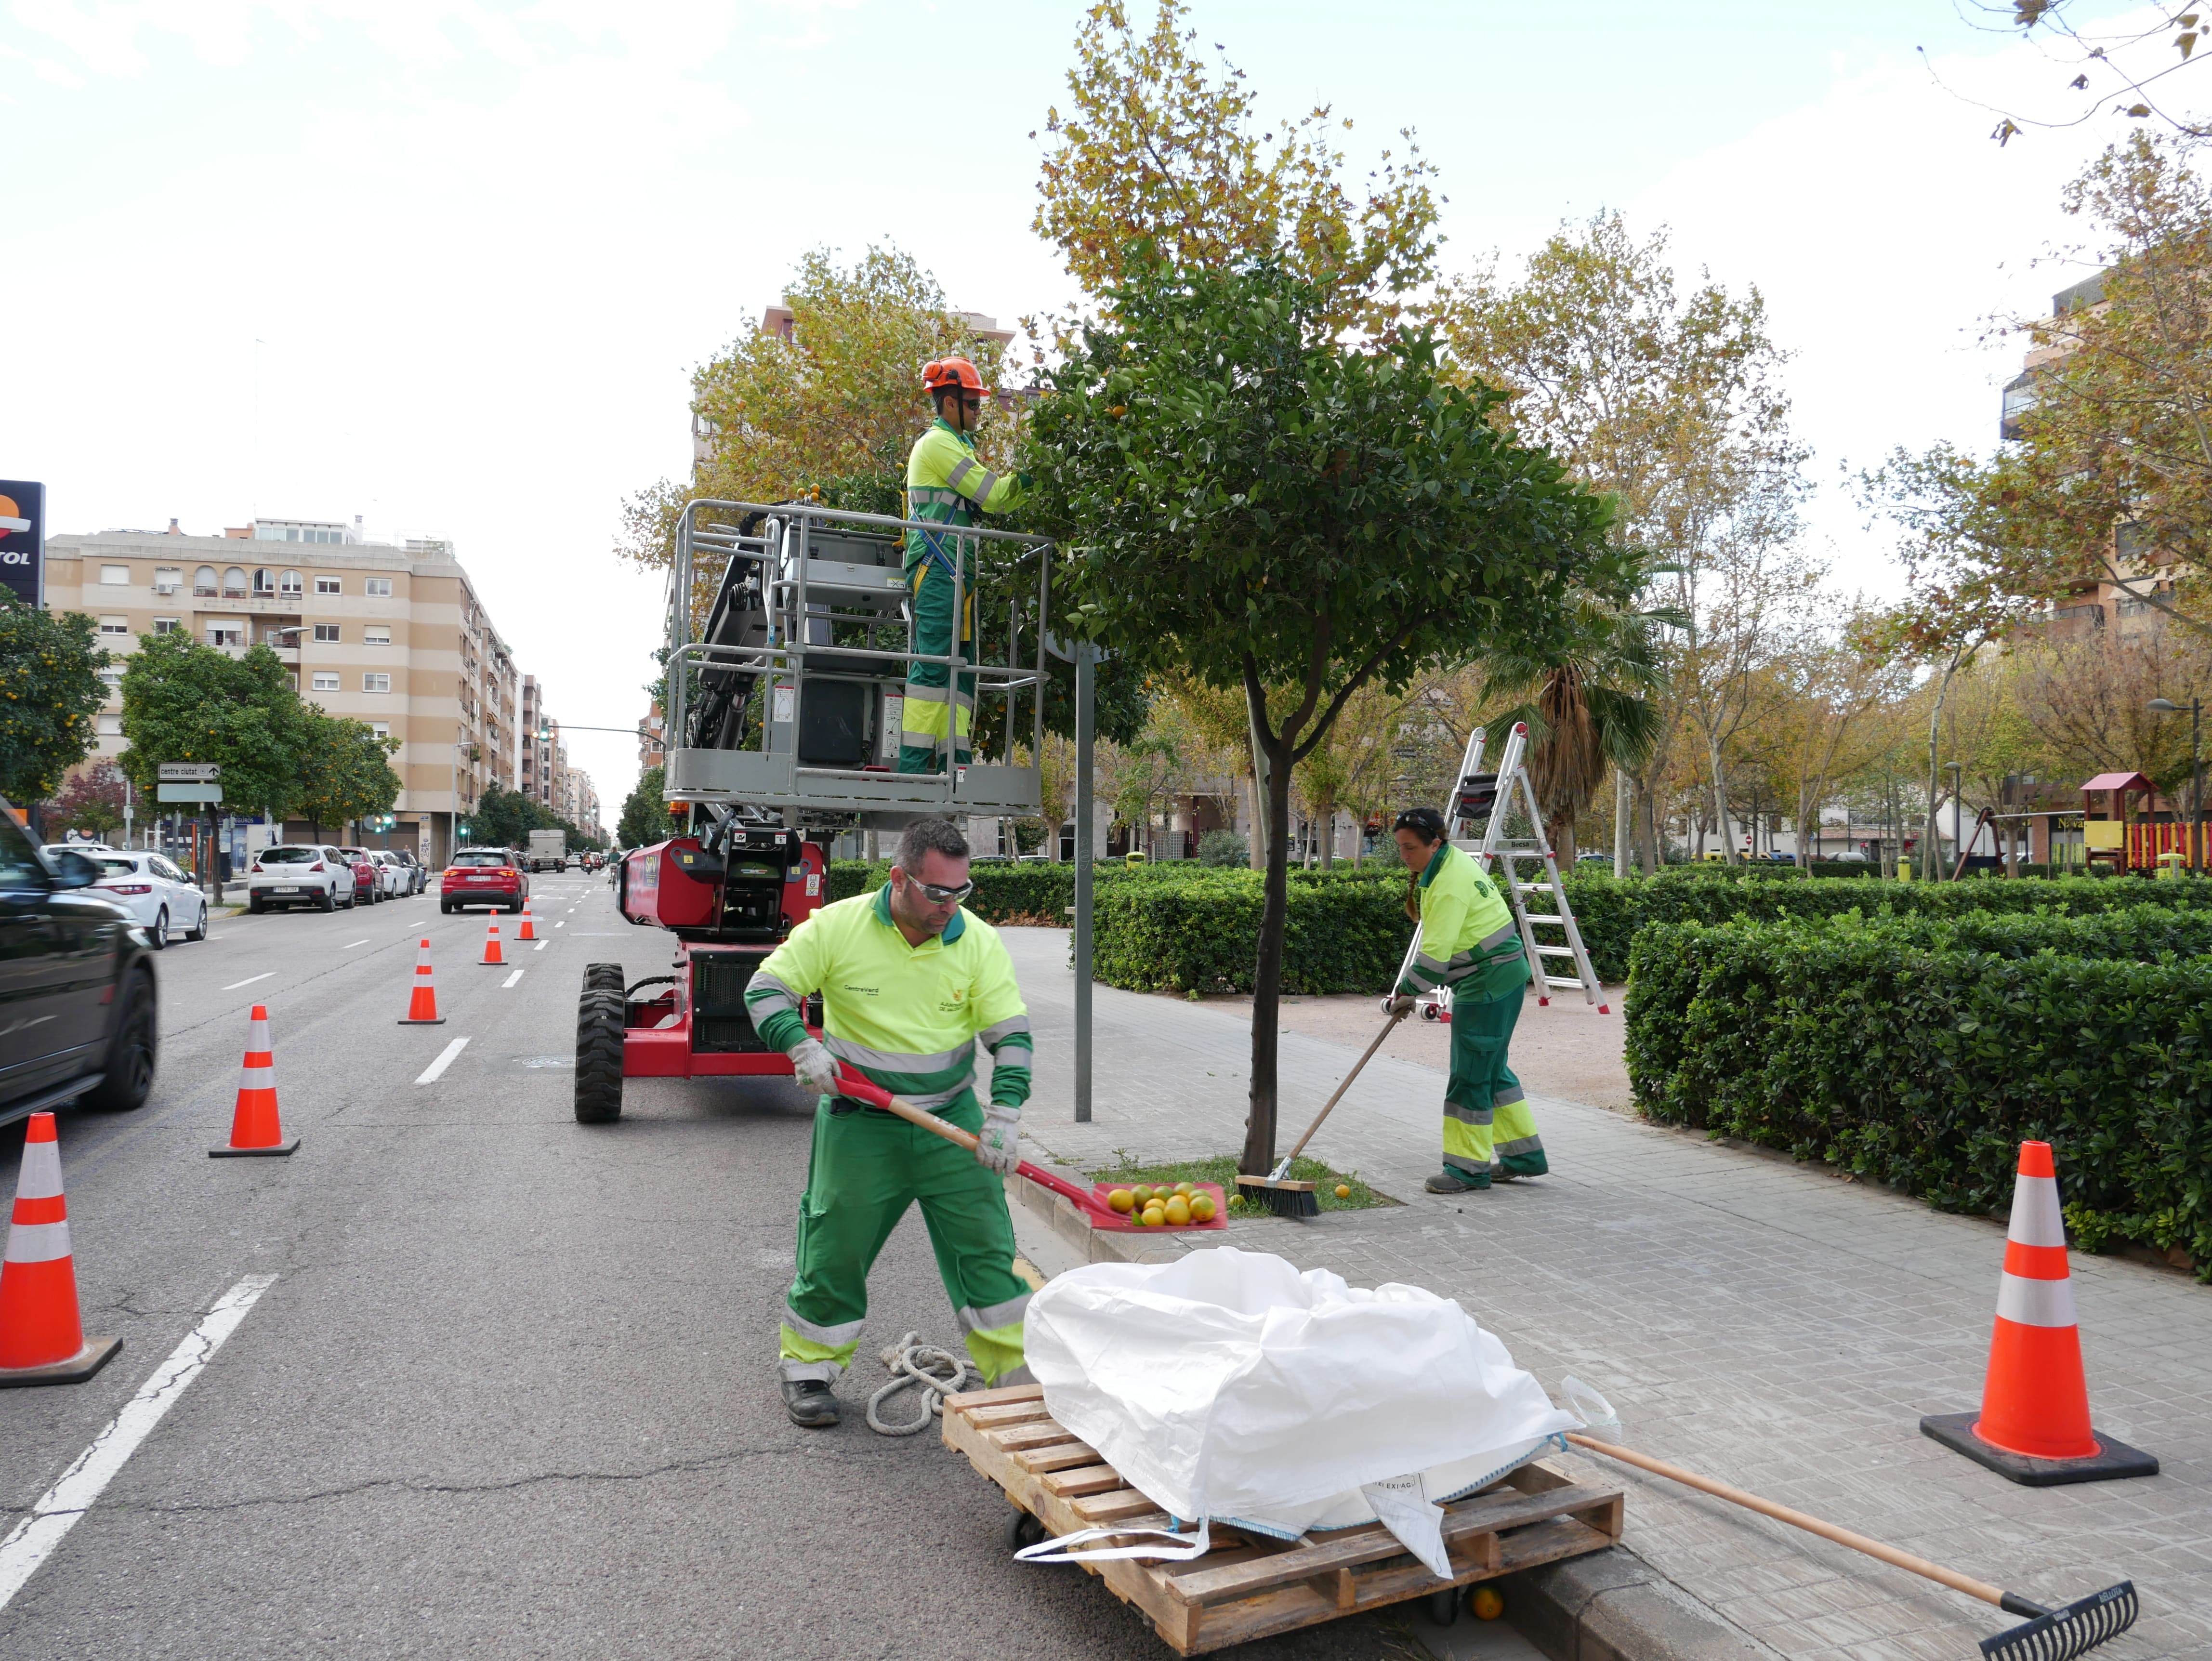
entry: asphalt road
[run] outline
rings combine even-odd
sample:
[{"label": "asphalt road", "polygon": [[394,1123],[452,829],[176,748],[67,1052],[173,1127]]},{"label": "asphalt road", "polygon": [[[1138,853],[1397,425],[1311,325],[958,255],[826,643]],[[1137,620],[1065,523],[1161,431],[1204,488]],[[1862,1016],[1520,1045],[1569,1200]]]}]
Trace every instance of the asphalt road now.
[{"label": "asphalt road", "polygon": [[[812,1108],[786,1082],[631,1080],[620,1124],[578,1126],[570,1103],[575,998],[586,961],[621,960],[632,981],[667,970],[670,937],[620,922],[604,881],[577,875],[536,881],[540,950],[508,942],[508,968],[479,966],[483,914],[443,918],[428,896],[343,913],[237,916],[161,956],[161,1071],[149,1104],[131,1116],[62,1115],[62,1158],[87,1331],[124,1337],[123,1354],[86,1385],[0,1391],[0,1494],[11,1530],[234,1286],[275,1277],[90,1506],[0,1612],[0,1654],[13,1658],[283,1656],[1146,1658],[1170,1654],[1145,1622],[1079,1570],[1014,1565],[1001,1542],[1006,1502],[934,1435],[886,1439],[861,1423],[861,1403],[884,1376],[872,1349],[911,1329],[942,1343],[957,1335],[916,1215],[896,1232],[874,1275],[870,1330],[836,1431],[801,1431],[783,1416],[772,1366]],[[252,1004],[269,1006],[282,1117],[303,1146],[290,1159],[208,1159],[227,1134]],[[1419,1655],[1401,1637],[1358,1619],[1237,1652],[1254,1658]],[[431,940],[444,1026],[401,1027],[418,939]],[[19,1129],[0,1133],[0,1163],[13,1170]],[[466,1040],[434,1082],[424,1070]]]}]

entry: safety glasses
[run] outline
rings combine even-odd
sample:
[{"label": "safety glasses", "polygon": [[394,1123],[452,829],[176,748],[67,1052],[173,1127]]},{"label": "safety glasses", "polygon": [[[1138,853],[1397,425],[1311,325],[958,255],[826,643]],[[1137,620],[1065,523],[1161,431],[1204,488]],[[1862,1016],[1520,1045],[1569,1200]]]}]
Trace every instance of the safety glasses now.
[{"label": "safety glasses", "polygon": [[939,905],[963,900],[974,892],[975,885],[972,880],[953,886],[944,886],[926,883],[910,876],[907,879],[931,904]]}]

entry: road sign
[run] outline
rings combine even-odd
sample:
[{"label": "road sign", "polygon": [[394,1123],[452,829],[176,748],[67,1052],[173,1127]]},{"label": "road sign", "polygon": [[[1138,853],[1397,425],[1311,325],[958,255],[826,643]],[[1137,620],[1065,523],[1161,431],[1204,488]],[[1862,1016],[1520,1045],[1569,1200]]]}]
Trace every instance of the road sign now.
[{"label": "road sign", "polygon": [[158,781],[164,783],[200,782],[211,783],[220,781],[222,771],[220,764],[215,764],[172,762],[158,764]]},{"label": "road sign", "polygon": [[161,783],[157,785],[157,800],[161,803],[200,803],[220,804],[223,799],[221,784],[210,782],[189,782],[179,783]]},{"label": "road sign", "polygon": [[44,485],[36,482],[0,480],[0,584],[34,607],[43,604],[43,570],[45,523]]}]

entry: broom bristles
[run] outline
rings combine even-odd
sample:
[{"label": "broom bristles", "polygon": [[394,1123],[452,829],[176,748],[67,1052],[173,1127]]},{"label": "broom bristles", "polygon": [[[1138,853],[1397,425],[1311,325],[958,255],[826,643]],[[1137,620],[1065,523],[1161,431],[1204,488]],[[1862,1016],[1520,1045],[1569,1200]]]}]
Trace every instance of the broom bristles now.
[{"label": "broom bristles", "polygon": [[1238,1192],[1248,1203],[1257,1204],[1281,1216],[1298,1220],[1318,1215],[1320,1206],[1312,1183],[1279,1184],[1271,1178],[1249,1177],[1240,1174],[1237,1178]]}]

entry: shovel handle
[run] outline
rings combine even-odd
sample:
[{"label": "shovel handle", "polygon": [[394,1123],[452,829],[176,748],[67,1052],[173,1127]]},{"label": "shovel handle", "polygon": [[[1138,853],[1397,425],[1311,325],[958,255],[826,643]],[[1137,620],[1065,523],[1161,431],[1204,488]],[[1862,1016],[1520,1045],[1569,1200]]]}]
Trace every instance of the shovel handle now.
[{"label": "shovel handle", "polygon": [[1833,1542],[1992,1604],[2004,1607],[2005,1594],[2002,1590],[1885,1543],[1650,1456],[1570,1431],[1565,1439],[1587,1451],[1628,1463]]},{"label": "shovel handle", "polygon": [[[891,1113],[973,1153],[978,1145],[978,1136],[894,1095],[854,1072],[850,1067],[841,1065],[838,1075],[840,1093]],[[1016,1174],[1066,1199],[1085,1214],[1118,1225],[1123,1220],[1091,1194],[1025,1160],[1017,1164]]]}]

